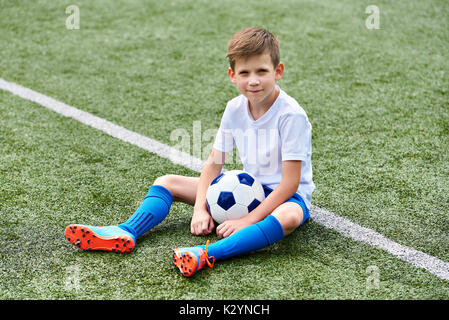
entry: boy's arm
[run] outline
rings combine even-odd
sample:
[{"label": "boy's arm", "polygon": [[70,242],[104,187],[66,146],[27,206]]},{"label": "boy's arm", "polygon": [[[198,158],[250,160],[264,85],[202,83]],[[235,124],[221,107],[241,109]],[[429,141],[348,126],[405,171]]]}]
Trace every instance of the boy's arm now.
[{"label": "boy's arm", "polygon": [[282,179],[278,187],[275,188],[260,205],[249,214],[242,218],[237,220],[229,220],[217,227],[217,234],[221,237],[226,237],[239,230],[245,227],[258,222],[262,220],[270,214],[280,205],[292,196],[297,190],[300,182],[301,172],[301,161],[297,160],[282,161]]},{"label": "boy's arm", "polygon": [[206,200],[206,193],[211,181],[221,173],[226,154],[216,149],[212,149],[211,153],[208,159],[202,169],[199,181],[197,188],[195,205],[191,223],[191,233],[197,235],[205,235],[211,233],[214,227],[214,222],[207,209]]},{"label": "boy's arm", "polygon": [[274,189],[260,205],[249,214],[246,217],[251,224],[256,223],[262,220],[270,214],[280,205],[296,193],[300,182],[301,172],[301,161],[294,161],[290,160],[282,162],[282,178],[279,186]]}]

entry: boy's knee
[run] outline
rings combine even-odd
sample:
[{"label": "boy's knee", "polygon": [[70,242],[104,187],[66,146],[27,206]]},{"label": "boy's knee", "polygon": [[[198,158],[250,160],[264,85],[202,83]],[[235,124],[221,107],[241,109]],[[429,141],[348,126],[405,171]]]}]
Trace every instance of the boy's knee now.
[{"label": "boy's knee", "polygon": [[153,185],[159,185],[164,187],[170,191],[174,191],[173,190],[176,184],[176,175],[165,175],[160,177],[159,177],[154,181]]},{"label": "boy's knee", "polygon": [[165,188],[170,192],[174,199],[174,201],[179,201],[187,203],[193,205],[195,202],[197,185],[199,180],[199,178],[185,176],[172,174],[169,174],[159,177],[154,181],[153,185],[159,185]]},{"label": "boy's knee", "polygon": [[303,219],[303,213],[302,208],[298,205],[291,203],[286,203],[281,207],[280,207],[273,212],[272,215],[275,216],[282,226],[286,234],[293,232],[297,227],[299,227]]}]

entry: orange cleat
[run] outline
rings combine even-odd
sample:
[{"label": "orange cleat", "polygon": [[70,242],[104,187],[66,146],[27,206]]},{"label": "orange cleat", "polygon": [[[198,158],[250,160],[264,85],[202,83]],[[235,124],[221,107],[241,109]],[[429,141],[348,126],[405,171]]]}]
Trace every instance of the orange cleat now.
[{"label": "orange cleat", "polygon": [[134,249],[136,241],[135,236],[117,226],[91,226],[87,225],[71,224],[65,230],[65,236],[68,241],[80,249],[89,251],[92,250],[109,251],[119,253],[129,253]]},{"label": "orange cleat", "polygon": [[204,249],[199,246],[193,247],[177,248],[173,250],[173,264],[178,268],[182,275],[186,277],[190,277],[200,270],[203,269],[206,264],[212,269],[215,261],[215,257],[209,257],[207,252],[207,248],[209,244],[208,240]]}]

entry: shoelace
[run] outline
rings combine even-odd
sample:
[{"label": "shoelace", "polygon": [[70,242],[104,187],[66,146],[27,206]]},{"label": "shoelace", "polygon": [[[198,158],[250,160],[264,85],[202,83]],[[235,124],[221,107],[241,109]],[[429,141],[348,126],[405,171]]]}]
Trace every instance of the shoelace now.
[{"label": "shoelace", "polygon": [[[204,253],[205,253],[206,258],[206,262],[209,267],[212,268],[213,268],[213,267],[215,260],[214,256],[210,257],[209,258],[208,251],[208,246],[210,242],[210,240],[207,240]],[[212,263],[208,260],[211,259],[212,259]]]}]

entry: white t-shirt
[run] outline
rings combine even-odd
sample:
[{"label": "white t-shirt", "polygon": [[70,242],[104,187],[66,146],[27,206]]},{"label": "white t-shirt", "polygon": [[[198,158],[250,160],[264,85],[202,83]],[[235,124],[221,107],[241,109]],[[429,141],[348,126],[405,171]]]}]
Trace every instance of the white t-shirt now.
[{"label": "white t-shirt", "polygon": [[274,189],[279,185],[282,177],[282,160],[301,160],[301,177],[297,193],[301,195],[310,210],[311,198],[315,186],[312,180],[312,169],[311,156],[312,152],[311,141],[311,125],[305,112],[299,104],[282,90],[276,87],[280,92],[274,103],[263,116],[255,121],[250,112],[247,98],[243,95],[238,96],[227,103],[213,147],[218,150],[226,153],[237,147],[244,170],[253,174],[262,184]]}]

